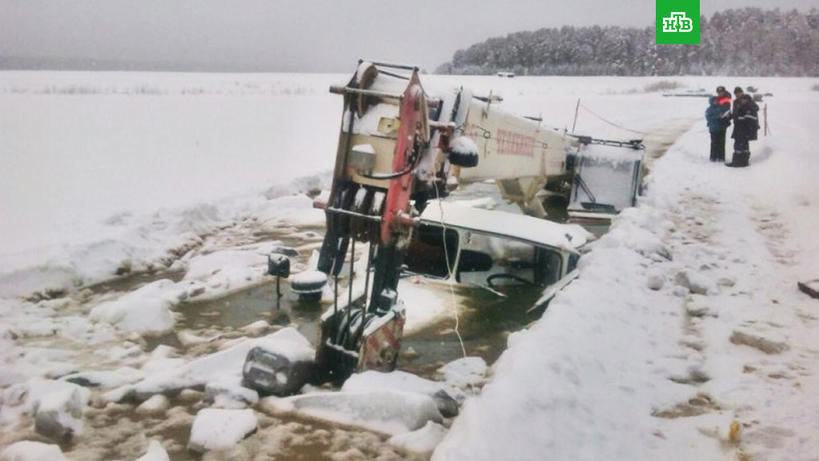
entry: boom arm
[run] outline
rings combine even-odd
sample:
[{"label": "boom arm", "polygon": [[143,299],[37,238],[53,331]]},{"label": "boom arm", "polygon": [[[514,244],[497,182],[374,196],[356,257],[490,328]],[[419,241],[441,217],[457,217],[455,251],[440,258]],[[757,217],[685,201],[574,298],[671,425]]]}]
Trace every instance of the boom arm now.
[{"label": "boom arm", "polygon": [[[415,226],[428,198],[445,196],[447,187],[462,181],[497,179],[503,195],[533,214],[544,215],[537,195],[552,177],[558,177],[565,172],[566,154],[575,141],[525,118],[508,114],[492,106],[498,97],[475,99],[467,89],[448,89],[430,97],[421,84],[417,68],[360,62],[358,70],[345,87],[332,87],[330,91],[344,95],[344,112],[329,203],[317,205],[325,209],[327,228],[317,268],[337,280],[348,253],[354,253],[356,241],[369,243],[364,297],[354,302],[351,287],[347,305],[339,308],[337,295],[335,307],[323,316],[317,358],[321,368],[329,371],[329,379],[343,381],[351,372],[368,368],[387,370],[393,369],[400,347],[405,312],[396,294],[402,264]],[[392,72],[412,71],[406,78]],[[372,286],[368,281],[373,267]]]}]

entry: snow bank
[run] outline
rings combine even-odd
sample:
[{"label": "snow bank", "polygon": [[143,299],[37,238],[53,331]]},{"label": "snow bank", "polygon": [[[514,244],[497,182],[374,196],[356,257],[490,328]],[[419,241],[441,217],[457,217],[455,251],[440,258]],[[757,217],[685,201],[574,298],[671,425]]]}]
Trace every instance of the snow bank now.
[{"label": "snow bank", "polygon": [[151,397],[143,402],[134,409],[135,413],[143,415],[159,415],[165,412],[170,407],[170,402],[168,398],[160,393]]},{"label": "snow bank", "polygon": [[395,435],[388,439],[389,444],[406,451],[414,453],[425,454],[431,453],[447,433],[447,429],[441,425],[430,421],[423,427],[415,431],[404,434]]},{"label": "snow bank", "polygon": [[129,367],[121,367],[113,370],[79,372],[71,373],[61,377],[60,379],[69,382],[85,387],[111,388],[134,382],[145,377],[142,371]]},{"label": "snow bank", "polygon": [[[50,298],[62,296],[78,288],[135,273],[188,268],[186,281],[205,282],[208,292],[217,295],[258,282],[264,274],[259,258],[272,244],[264,248],[259,245],[224,251],[207,247],[207,236],[216,230],[232,226],[247,228],[246,232],[277,232],[283,227],[293,226],[324,227],[324,213],[312,207],[312,200],[304,195],[292,195],[306,183],[325,184],[324,173],[294,180],[278,187],[289,191],[290,196],[267,192],[273,198],[265,198],[263,193],[253,192],[220,200],[208,205],[202,204],[173,209],[165,209],[149,214],[122,213],[97,224],[88,224],[63,244],[37,247],[31,250],[0,252],[0,297],[29,297]],[[207,253],[184,258],[190,252],[204,246]],[[189,292],[197,291],[197,286],[189,285]],[[222,270],[218,275],[211,272],[218,269]]]},{"label": "snow bank", "polygon": [[420,429],[429,421],[440,422],[441,416],[433,399],[422,394],[387,390],[348,392],[321,392],[284,398],[269,397],[260,401],[263,408],[274,413],[283,412],[292,412],[306,416],[358,427],[392,435],[400,434]]},{"label": "snow bank", "polygon": [[142,456],[136,459],[135,461],[170,461],[170,457],[160,442],[156,440],[151,440],[149,444],[147,452]]},{"label": "snow bank", "polygon": [[[652,311],[649,306],[669,303],[633,275],[645,273],[646,259],[640,252],[644,246],[642,240],[610,241],[618,238],[618,232],[611,232],[592,245],[593,250],[580,261],[580,277],[554,299],[542,319],[529,330],[509,335],[509,347],[495,365],[492,381],[484,387],[481,395],[466,402],[447,437],[436,450],[433,459],[539,459],[544,452],[561,459],[599,459],[600,454],[623,459],[644,459],[658,447],[657,437],[651,434],[658,428],[651,415],[651,402],[659,394],[651,377],[667,368],[661,357],[667,353],[668,340],[659,341],[674,324],[658,310]],[[651,317],[651,330],[631,319]],[[629,216],[623,216],[614,226],[627,221]]]},{"label": "snow bank", "polygon": [[[15,411],[20,411],[34,415],[37,408],[41,406],[43,402],[47,402],[54,399],[54,396],[67,397],[84,406],[90,397],[90,391],[75,384],[56,380],[40,379],[34,379],[12,385],[0,391],[0,415],[6,415]],[[46,409],[51,405],[45,404]],[[0,421],[6,418],[0,417]]]},{"label": "snow bank", "polygon": [[342,387],[342,391],[356,392],[376,390],[394,390],[419,393],[433,398],[442,416],[450,417],[458,414],[458,402],[462,402],[467,396],[458,387],[425,379],[414,374],[398,370],[387,373],[375,371],[370,371],[354,374],[347,379]]},{"label": "snow bank", "polygon": [[160,280],[144,286],[113,301],[105,302],[93,308],[90,314],[90,318],[95,321],[101,321],[109,323],[124,331],[150,335],[159,335],[172,331],[174,324],[174,318],[170,310],[173,300],[177,299],[176,284],[169,280]]},{"label": "snow bank", "polygon": [[485,361],[480,357],[463,357],[449,363],[438,369],[438,373],[442,375],[447,384],[459,388],[464,389],[482,384],[486,376],[488,367]]},{"label": "snow bank", "polygon": [[414,374],[398,370],[388,373],[371,370],[351,375],[344,383],[341,390],[350,392],[384,389],[391,389],[409,392],[413,392],[432,396],[442,391],[453,394],[453,397],[462,394],[457,390],[449,387],[446,384],[426,379]]},{"label": "snow bank", "polygon": [[201,300],[224,295],[261,282],[266,274],[267,259],[266,255],[276,243],[268,243],[227,250],[217,250],[188,258],[183,262],[188,266],[183,281],[179,284],[189,283],[193,291],[189,297]]},{"label": "snow bank", "polygon": [[175,394],[184,389],[191,388],[203,388],[209,383],[228,383],[238,386],[242,378],[242,368],[247,354],[252,348],[257,346],[274,350],[296,361],[301,360],[313,359],[314,353],[308,340],[292,327],[288,327],[263,337],[251,339],[243,338],[236,341],[224,350],[200,357],[185,363],[167,368],[160,367],[138,382],[112,390],[105,394],[108,399],[118,401],[129,399],[144,400],[158,393]]},{"label": "snow bank", "polygon": [[35,430],[39,433],[59,442],[64,442],[69,440],[76,434],[80,433],[82,428],[82,414],[89,398],[89,392],[81,388],[68,388],[54,391],[43,396],[34,403],[35,421]]},{"label": "snow bank", "polygon": [[63,454],[58,445],[44,443],[31,441],[22,441],[11,444],[0,452],[0,461],[69,461]]},{"label": "snow bank", "polygon": [[807,146],[813,141],[807,122],[819,120],[816,102],[819,94],[780,95],[769,103],[771,120],[777,120],[777,136],[752,143],[751,168],[731,169],[708,162],[708,137],[701,124],[687,133],[652,167],[645,195],[637,208],[624,211],[580,263],[580,277],[558,295],[540,320],[527,330],[510,335],[509,346],[493,367],[493,377],[478,397],[468,399],[446,437],[436,449],[432,460],[519,459],[692,459],[804,459],[819,448],[811,423],[818,411],[814,356],[817,348],[812,300],[797,292],[795,281],[809,277],[819,253],[815,232],[819,225],[819,204],[807,197],[819,196],[819,163]]},{"label": "snow bank", "polygon": [[257,419],[253,411],[248,409],[243,410],[227,409],[202,409],[197,414],[192,426],[188,449],[200,453],[207,451],[230,448],[256,430],[257,424]]},{"label": "snow bank", "polygon": [[0,423],[4,423],[17,420],[24,414],[33,416],[35,421],[35,431],[58,442],[66,442],[82,430],[82,415],[90,397],[89,390],[71,383],[60,381],[40,379],[33,379],[28,381],[14,384],[0,392]]},{"label": "snow bank", "polygon": [[257,391],[236,385],[230,382],[212,382],[205,385],[205,391],[207,398],[215,408],[238,409],[255,405],[258,401],[259,397]]}]

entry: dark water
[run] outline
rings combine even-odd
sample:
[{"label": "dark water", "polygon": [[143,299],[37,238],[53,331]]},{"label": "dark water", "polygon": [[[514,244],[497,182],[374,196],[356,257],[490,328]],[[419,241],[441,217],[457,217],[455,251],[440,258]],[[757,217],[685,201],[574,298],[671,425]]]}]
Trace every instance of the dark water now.
[{"label": "dark water", "polygon": [[[264,320],[274,325],[294,326],[316,346],[318,339],[318,319],[328,307],[317,302],[302,301],[290,291],[285,280],[281,284],[282,296],[277,300],[275,281],[265,283],[219,299],[190,303],[180,306],[176,310],[183,315],[177,324],[177,330],[188,329],[195,331],[212,330],[231,332],[259,320]],[[540,312],[525,313],[541,295],[542,288],[523,286],[515,286],[504,289],[505,298],[480,288],[457,288],[457,294],[467,300],[459,316],[459,331],[468,355],[480,356],[490,363],[494,362],[506,346],[506,338],[509,332],[519,330],[537,318]],[[456,333],[454,317],[447,317],[403,338],[403,352],[411,348],[415,353],[399,355],[398,368],[430,377],[438,367],[462,356],[462,350]],[[157,344],[162,343],[178,347],[174,337],[168,336],[158,340]]]},{"label": "dark water", "polygon": [[[489,364],[493,363],[506,348],[509,333],[520,330],[539,317],[543,309],[530,313],[525,312],[540,298],[542,288],[527,286],[515,286],[504,290],[506,299],[481,288],[461,288],[456,291],[466,299],[466,308],[461,311],[458,321],[458,329],[467,356],[480,356]],[[410,335],[405,336],[403,351],[414,350],[418,355],[405,353],[399,356],[398,368],[424,376],[430,377],[441,366],[451,361],[462,357],[463,353],[458,336],[455,331],[455,317],[449,317]]]},{"label": "dark water", "polygon": [[287,326],[292,324],[307,338],[314,342],[317,338],[317,321],[324,309],[319,303],[302,301],[291,291],[286,280],[282,280],[280,286],[282,296],[278,298],[275,279],[272,278],[267,282],[221,298],[205,301],[188,303],[175,309],[184,316],[177,324],[177,329],[186,329],[199,330],[207,328],[215,328],[225,330],[235,330],[259,320],[264,320],[273,325]]},{"label": "dark water", "polygon": [[185,270],[159,270],[151,272],[142,272],[129,274],[85,287],[94,295],[115,292],[125,292],[132,291],[141,286],[163,279],[168,279],[178,283],[185,275]]}]

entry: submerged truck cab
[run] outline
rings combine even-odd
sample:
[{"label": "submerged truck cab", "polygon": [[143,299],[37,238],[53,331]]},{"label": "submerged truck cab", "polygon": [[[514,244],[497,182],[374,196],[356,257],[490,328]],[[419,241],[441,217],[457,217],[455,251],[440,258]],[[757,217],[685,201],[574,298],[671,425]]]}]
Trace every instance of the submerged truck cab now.
[{"label": "submerged truck cab", "polygon": [[494,290],[501,290],[510,285],[525,285],[545,289],[575,276],[580,249],[590,237],[589,233],[578,225],[556,223],[519,214],[476,208],[456,202],[434,202],[429,204],[421,217],[421,223],[410,244],[406,261],[408,272],[459,284],[484,287]]}]

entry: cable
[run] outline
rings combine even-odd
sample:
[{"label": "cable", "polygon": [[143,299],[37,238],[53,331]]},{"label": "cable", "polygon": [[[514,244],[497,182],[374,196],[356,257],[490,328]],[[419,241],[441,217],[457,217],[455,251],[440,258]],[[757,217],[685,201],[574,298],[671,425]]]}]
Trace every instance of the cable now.
[{"label": "cable", "polygon": [[366,178],[378,180],[391,180],[405,175],[413,171],[420,162],[421,155],[416,155],[421,146],[418,143],[417,135],[414,140],[413,151],[417,153],[413,156],[411,154],[409,159],[411,163],[408,167],[403,170],[396,172],[383,174],[381,173],[370,174],[358,173],[362,176]]},{"label": "cable", "polygon": [[442,202],[440,197],[437,183],[434,183],[433,187],[434,187],[440,213],[440,223],[443,229],[442,234],[443,246],[448,275],[448,285],[450,293],[450,299],[453,310],[453,314],[455,322],[454,330],[458,339],[462,351],[462,355],[465,359],[467,355],[462,337],[459,331],[459,311],[454,292],[453,283],[453,274],[449,258],[447,243],[447,228],[444,222],[443,215],[444,214],[443,209]]},{"label": "cable", "polygon": [[647,135],[649,133],[643,131],[635,130],[621,126],[605,118],[594,112],[583,104],[580,104],[580,108],[581,107],[592,115],[596,117],[605,123],[620,129],[631,132],[639,134]]}]

